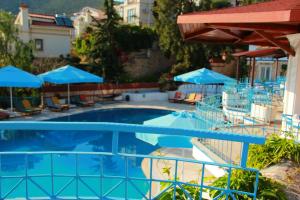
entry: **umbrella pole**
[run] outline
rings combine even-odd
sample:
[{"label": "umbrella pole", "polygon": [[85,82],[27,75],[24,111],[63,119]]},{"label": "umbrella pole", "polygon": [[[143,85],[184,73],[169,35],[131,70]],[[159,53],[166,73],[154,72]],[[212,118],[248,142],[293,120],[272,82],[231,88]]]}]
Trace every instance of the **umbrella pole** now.
[{"label": "umbrella pole", "polygon": [[68,103],[70,106],[70,84],[68,84]]},{"label": "umbrella pole", "polygon": [[13,112],[13,98],[12,91],[12,87],[10,87],[10,102],[11,108],[11,112]]}]

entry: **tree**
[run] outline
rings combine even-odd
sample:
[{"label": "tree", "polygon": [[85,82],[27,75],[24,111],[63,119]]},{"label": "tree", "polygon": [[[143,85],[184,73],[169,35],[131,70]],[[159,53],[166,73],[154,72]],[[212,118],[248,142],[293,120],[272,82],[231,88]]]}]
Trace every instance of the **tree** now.
[{"label": "tree", "polygon": [[17,66],[23,69],[30,70],[33,57],[32,47],[31,43],[26,43],[22,42],[18,36],[18,30],[14,23],[14,17],[12,14],[2,11],[0,11],[0,62],[0,66],[11,65]]},{"label": "tree", "polygon": [[188,71],[192,68],[199,67],[204,67],[208,65],[208,60],[205,55],[204,46],[201,44],[189,43],[185,43],[181,37],[176,21],[178,15],[182,13],[191,12],[196,10],[196,5],[192,1],[178,0],[156,0],[153,9],[155,21],[154,26],[157,33],[159,37],[159,43],[160,47],[168,57],[173,57],[176,61],[176,65],[172,66],[171,73],[175,75],[176,74]]},{"label": "tree", "polygon": [[120,18],[115,9],[114,8],[114,4],[113,0],[105,0],[104,5],[107,18],[100,22],[97,22],[97,24],[93,31],[92,35],[92,39],[93,45],[91,45],[90,56],[93,60],[94,64],[102,68],[102,76],[107,80],[117,81],[122,72],[122,65],[119,56],[119,52],[117,43],[115,35],[117,28],[118,22]]},{"label": "tree", "polygon": [[221,52],[225,51],[226,46],[218,45],[205,45],[200,43],[190,42],[186,42],[182,39],[177,23],[177,19],[178,15],[185,13],[197,11],[202,11],[211,9],[217,6],[218,8],[231,5],[227,0],[223,0],[213,1],[209,0],[205,1],[201,1],[198,6],[194,1],[190,0],[156,0],[154,4],[153,14],[155,19],[155,23],[154,27],[159,37],[159,43],[160,47],[166,55],[175,59],[176,63],[171,67],[170,72],[172,76],[192,70],[209,66],[209,59],[212,57],[220,56]]},{"label": "tree", "polygon": [[249,5],[250,4],[264,2],[269,0],[241,0],[238,2],[242,5]]}]

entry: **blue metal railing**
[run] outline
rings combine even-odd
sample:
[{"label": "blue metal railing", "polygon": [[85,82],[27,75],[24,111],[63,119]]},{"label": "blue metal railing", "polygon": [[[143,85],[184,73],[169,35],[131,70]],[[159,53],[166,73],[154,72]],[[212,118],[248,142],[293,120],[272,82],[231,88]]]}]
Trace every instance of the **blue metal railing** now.
[{"label": "blue metal railing", "polygon": [[[191,199],[193,199],[183,185],[199,188],[201,194],[209,190],[216,190],[222,192],[216,199],[230,198],[236,194],[248,196],[250,198],[256,199],[259,172],[255,169],[246,168],[248,149],[249,143],[262,144],[265,142],[265,138],[256,136],[235,134],[224,132],[216,132],[204,130],[194,130],[178,129],[137,125],[109,123],[80,122],[0,122],[0,130],[53,130],[66,131],[71,130],[82,131],[86,131],[87,135],[91,131],[107,131],[113,134],[112,143],[112,152],[0,152],[0,199],[15,198],[23,198],[28,199],[35,198],[66,199],[74,198],[77,199],[115,199],[114,195],[110,195],[121,185],[124,185],[124,195],[117,198],[126,199],[131,199],[128,187],[134,188],[137,193],[142,197],[138,199],[157,199],[168,190],[173,188],[173,199],[176,200],[176,191],[181,190]],[[147,155],[126,154],[119,152],[119,135],[125,132],[138,132],[165,135],[171,135],[196,137],[226,141],[235,141],[243,144],[242,158],[240,166],[199,161],[182,158],[175,158]],[[104,174],[101,169],[97,174],[87,174],[81,171],[79,166],[83,162],[87,162],[83,158],[87,156],[97,156],[99,161],[99,168],[105,163],[104,157],[119,157],[123,158],[124,164],[124,175],[118,176]],[[256,179],[253,191],[239,191],[232,189],[230,179],[232,170],[239,170],[250,171],[256,174]],[[223,169],[227,172],[228,180],[227,187],[221,188],[212,186],[205,181],[206,166],[215,166]],[[128,170],[128,163],[132,158],[149,159],[149,177],[143,178],[131,176]],[[202,175],[200,180],[196,183],[186,182],[179,175],[179,165],[186,163],[193,163],[198,165]],[[172,178],[166,179],[155,176],[153,168],[156,160],[172,161],[174,170]],[[14,158],[16,155],[21,156],[24,160],[24,172],[17,174],[14,173],[7,175],[7,171],[2,167],[6,164],[4,159],[8,157]],[[34,161],[30,157],[37,156],[48,157],[49,161],[46,167],[49,171],[31,174],[30,167]],[[65,173],[58,173],[54,169],[58,162],[53,157],[59,156],[64,160],[65,156],[74,157],[73,161],[68,162],[68,166],[76,168],[73,172]],[[147,192],[141,191],[137,181],[143,181],[147,183],[148,187]],[[162,190],[154,191],[154,186],[161,183],[168,183],[169,185]],[[9,179],[13,179],[18,180],[11,188],[2,183]],[[99,187],[96,187],[87,181],[87,179],[95,179],[99,181]],[[80,188],[83,186],[89,190],[90,195],[82,194]],[[117,180],[115,184],[110,185],[110,187],[104,191],[107,181],[112,182],[112,180]],[[40,196],[36,196],[31,193],[33,187],[40,191]],[[47,184],[38,182],[37,178],[40,180],[44,178],[49,178]],[[63,185],[57,183],[59,178],[67,180]],[[16,196],[14,194],[21,190],[24,191],[22,196]],[[63,196],[64,191],[69,190],[68,196]],[[69,186],[75,185],[71,192]],[[203,199],[202,194],[198,199]]]}]

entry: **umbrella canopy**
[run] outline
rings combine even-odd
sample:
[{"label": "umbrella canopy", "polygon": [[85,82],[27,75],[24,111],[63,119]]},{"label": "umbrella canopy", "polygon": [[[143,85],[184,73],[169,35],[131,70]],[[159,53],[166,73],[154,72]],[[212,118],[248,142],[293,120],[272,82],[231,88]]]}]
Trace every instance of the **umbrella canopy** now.
[{"label": "umbrella canopy", "polygon": [[[143,124],[145,125],[156,126],[175,128],[190,129],[196,129],[196,119],[193,113],[190,113],[186,111],[182,111],[180,112],[174,112],[170,114],[160,117],[145,121]],[[168,136],[156,134],[154,134],[136,133],[136,138],[153,145],[160,144],[162,147],[164,142],[168,142],[172,141],[173,145],[176,140],[177,140],[179,146],[177,147],[183,147],[179,145],[183,145],[185,146],[190,144],[189,140],[191,139],[183,136]],[[170,145],[169,143],[168,146]]]},{"label": "umbrella canopy", "polygon": [[41,79],[34,75],[20,69],[13,66],[7,66],[0,69],[0,87],[8,87],[27,88],[40,88],[43,83],[43,82]]},{"label": "umbrella canopy", "polygon": [[43,82],[41,79],[34,75],[20,69],[13,66],[7,66],[0,69],[0,87],[9,87],[10,89],[10,97],[11,111],[13,111],[13,104],[12,89],[13,87],[22,88],[39,88],[42,86]]},{"label": "umbrella canopy", "polygon": [[103,78],[90,73],[74,67],[69,65],[56,69],[39,75],[40,79],[41,78],[46,82],[52,83],[55,84],[68,84],[68,102],[70,105],[70,84],[75,83],[101,83],[103,82]]},{"label": "umbrella canopy", "polygon": [[236,81],[236,80],[224,75],[205,68],[204,68],[197,70],[193,71],[174,77],[174,79],[175,81],[186,82],[197,84],[216,84],[235,83]]},{"label": "umbrella canopy", "polygon": [[41,78],[46,82],[57,84],[63,84],[82,83],[99,83],[103,82],[103,78],[90,73],[74,67],[69,65],[56,69],[39,75],[40,79]]}]

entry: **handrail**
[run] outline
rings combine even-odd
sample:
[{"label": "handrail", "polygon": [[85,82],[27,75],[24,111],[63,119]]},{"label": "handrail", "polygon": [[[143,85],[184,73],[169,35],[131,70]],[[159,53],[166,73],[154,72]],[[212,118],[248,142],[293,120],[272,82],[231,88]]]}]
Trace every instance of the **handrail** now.
[{"label": "handrail", "polygon": [[61,122],[29,121],[6,121],[4,122],[0,122],[0,129],[3,130],[61,130],[59,131],[67,130],[90,131],[117,131],[121,133],[124,132],[136,132],[156,134],[164,135],[168,135],[172,132],[172,135],[182,136],[197,137],[224,140],[257,144],[264,144],[266,139],[266,138],[262,136],[250,135],[245,135],[228,132],[222,132],[206,130],[196,130],[180,128],[158,127],[146,125],[125,124],[115,123],[93,122]]}]

